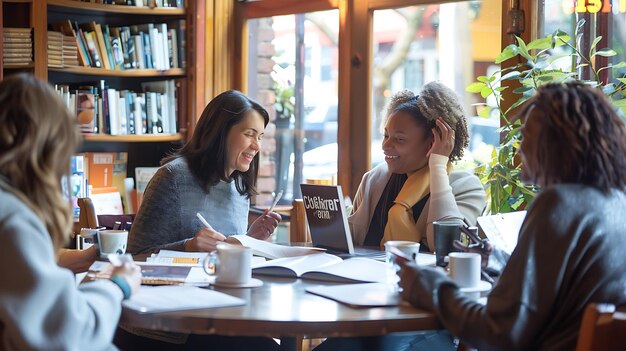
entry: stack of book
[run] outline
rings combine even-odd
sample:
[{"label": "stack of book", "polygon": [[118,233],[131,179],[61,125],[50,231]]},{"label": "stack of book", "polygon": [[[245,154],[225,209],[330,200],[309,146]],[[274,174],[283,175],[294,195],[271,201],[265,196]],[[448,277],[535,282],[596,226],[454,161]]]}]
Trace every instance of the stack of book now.
[{"label": "stack of book", "polygon": [[77,43],[75,37],[70,35],[63,35],[62,57],[63,61],[63,67],[79,66],[78,53]]},{"label": "stack of book", "polygon": [[3,30],[3,41],[4,45],[3,56],[3,63],[9,65],[28,65],[33,63],[32,58],[32,28],[11,28],[5,27]]},{"label": "stack of book", "polygon": [[62,54],[63,50],[63,34],[59,32],[49,31],[47,33],[47,39],[48,67],[61,68],[63,67],[63,58]]}]

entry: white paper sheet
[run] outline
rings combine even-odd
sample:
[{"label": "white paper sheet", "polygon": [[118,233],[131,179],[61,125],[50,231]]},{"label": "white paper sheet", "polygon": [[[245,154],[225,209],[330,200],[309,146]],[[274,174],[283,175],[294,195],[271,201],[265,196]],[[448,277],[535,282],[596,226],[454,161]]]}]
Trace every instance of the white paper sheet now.
[{"label": "white paper sheet", "polygon": [[189,286],[142,286],[140,290],[136,293],[128,300],[123,301],[123,307],[131,309],[143,313],[150,313],[197,309],[238,306],[246,304],[245,300],[212,290]]}]

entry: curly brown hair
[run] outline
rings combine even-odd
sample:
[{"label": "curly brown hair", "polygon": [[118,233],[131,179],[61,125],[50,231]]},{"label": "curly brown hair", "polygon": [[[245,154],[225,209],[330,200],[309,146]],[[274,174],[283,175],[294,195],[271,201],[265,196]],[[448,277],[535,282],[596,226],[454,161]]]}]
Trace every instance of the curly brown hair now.
[{"label": "curly brown hair", "polygon": [[455,143],[452,151],[449,157],[450,161],[456,161],[462,158],[464,153],[465,148],[469,145],[469,133],[464,110],[459,101],[455,93],[449,88],[440,82],[435,81],[425,85],[418,96],[408,90],[400,91],[392,96],[387,106],[385,115],[387,119],[391,114],[399,112],[405,112],[413,116],[417,123],[424,128],[426,135],[430,134],[432,129],[435,128],[437,118],[442,117],[455,131]]},{"label": "curly brown hair", "polygon": [[527,158],[532,157],[538,168],[536,172],[537,180],[544,186],[559,183],[581,183],[607,191],[613,188],[624,190],[626,185],[626,127],[609,100],[600,90],[578,82],[569,82],[564,84],[550,83],[539,88],[536,95],[528,101],[520,112],[525,121],[531,110],[536,110],[538,121],[541,125],[539,132],[535,137],[535,142],[539,147],[533,155],[523,155]]}]

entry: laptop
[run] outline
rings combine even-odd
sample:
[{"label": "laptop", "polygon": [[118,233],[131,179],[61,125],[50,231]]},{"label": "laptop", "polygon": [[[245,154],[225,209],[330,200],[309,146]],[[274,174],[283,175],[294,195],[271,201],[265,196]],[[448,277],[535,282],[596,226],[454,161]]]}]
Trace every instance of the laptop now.
[{"label": "laptop", "polygon": [[300,184],[307,221],[310,231],[313,246],[319,247],[327,249],[329,253],[338,255],[343,258],[350,257],[365,257],[383,261],[385,260],[385,252],[380,250],[354,247],[347,217],[341,186],[337,185],[324,185]]}]

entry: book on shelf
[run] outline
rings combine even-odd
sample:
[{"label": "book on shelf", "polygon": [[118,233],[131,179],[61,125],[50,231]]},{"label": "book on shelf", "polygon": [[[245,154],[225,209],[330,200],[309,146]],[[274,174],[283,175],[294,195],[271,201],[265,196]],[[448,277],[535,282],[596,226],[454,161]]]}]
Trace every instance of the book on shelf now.
[{"label": "book on shelf", "polygon": [[135,187],[137,192],[136,199],[137,205],[132,207],[138,211],[141,204],[144,192],[150,180],[154,175],[158,171],[159,167],[135,167]]},{"label": "book on shelf", "polygon": [[279,258],[255,265],[252,270],[253,274],[306,279],[345,283],[359,283],[374,282],[387,283],[388,268],[386,263],[366,258],[355,257],[344,260],[337,256],[324,253],[303,256]]},{"label": "book on shelf", "polygon": [[73,213],[74,218],[78,218],[80,212],[77,200],[78,198],[87,197],[89,196],[88,187],[88,170],[86,166],[85,157],[84,153],[71,156],[70,179],[70,193],[72,201]]},{"label": "book on shelf", "polygon": [[96,129],[96,116],[97,112],[96,95],[96,91],[95,87],[81,87],[75,91],[76,97],[76,106],[75,108],[77,121],[79,125],[81,133],[86,134],[92,134]]}]

